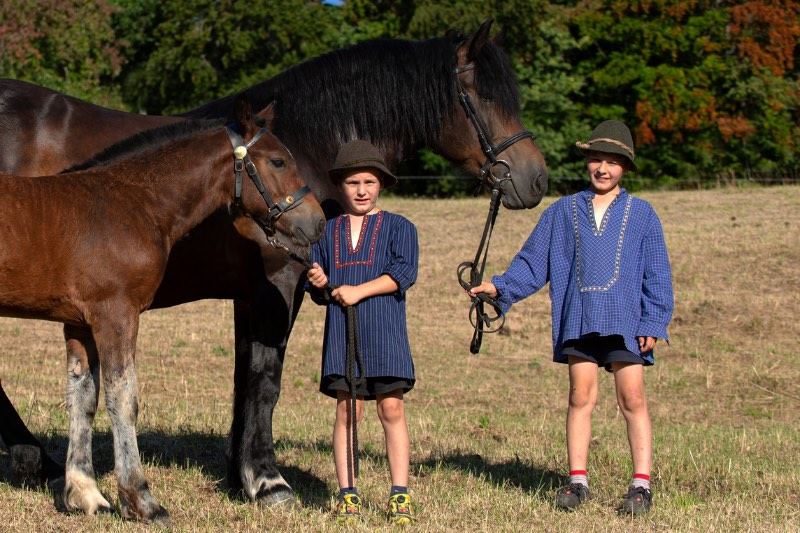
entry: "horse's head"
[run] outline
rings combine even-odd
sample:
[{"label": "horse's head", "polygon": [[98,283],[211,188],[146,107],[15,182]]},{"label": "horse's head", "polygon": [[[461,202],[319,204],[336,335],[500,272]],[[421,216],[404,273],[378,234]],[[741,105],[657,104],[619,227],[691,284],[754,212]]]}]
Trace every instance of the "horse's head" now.
[{"label": "horse's head", "polygon": [[519,99],[514,72],[505,53],[489,39],[490,21],[486,21],[473,35],[459,41],[456,50],[457,55],[453,86],[453,90],[458,92],[460,103],[454,111],[449,127],[444,128],[438,151],[450,159],[459,162],[464,169],[480,176],[489,186],[497,179],[501,180],[502,204],[511,209],[531,208],[537,206],[547,190],[547,171],[544,158],[530,134],[523,129],[519,115]]},{"label": "horse's head", "polygon": [[318,240],[324,231],[325,219],[318,201],[301,179],[294,158],[289,150],[269,129],[274,115],[272,103],[254,116],[247,98],[240,97],[235,106],[235,122],[237,132],[229,131],[234,148],[235,202],[243,214],[255,220],[269,238],[278,232],[288,237],[297,245],[306,246]]}]

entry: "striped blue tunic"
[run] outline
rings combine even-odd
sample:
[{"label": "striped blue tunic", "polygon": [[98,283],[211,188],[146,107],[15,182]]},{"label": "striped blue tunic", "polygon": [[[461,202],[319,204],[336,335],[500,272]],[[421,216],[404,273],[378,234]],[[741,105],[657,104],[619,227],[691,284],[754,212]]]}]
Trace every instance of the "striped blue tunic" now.
[{"label": "striped blue tunic", "polygon": [[623,188],[607,209],[598,229],[592,207],[593,192],[588,190],[560,199],[545,210],[539,222],[504,274],[491,278],[499,293],[499,304],[505,314],[515,302],[533,294],[549,282],[552,307],[552,336],[555,361],[565,363],[568,358],[560,353],[563,343],[591,333],[603,335],[621,335],[628,350],[643,357],[645,365],[654,363],[652,351],[640,354],[636,336],[646,336],[668,339],[667,329],[673,310],[673,295],[670,266],[661,224],[651,205],[642,199],[631,197]]},{"label": "striped blue tunic", "polygon": [[[416,228],[410,221],[400,215],[380,210],[377,214],[364,216],[356,248],[351,245],[350,219],[346,214],[327,221],[325,235],[312,248],[312,260],[318,263],[326,273],[332,286],[357,285],[387,274],[398,284],[399,290],[391,294],[378,295],[361,301],[357,305],[359,343],[364,360],[366,377],[393,377],[414,380],[415,376],[406,325],[406,292],[416,280],[418,261],[418,244]],[[346,374],[346,314],[344,308],[332,301],[327,307],[323,348],[322,377]]]}]

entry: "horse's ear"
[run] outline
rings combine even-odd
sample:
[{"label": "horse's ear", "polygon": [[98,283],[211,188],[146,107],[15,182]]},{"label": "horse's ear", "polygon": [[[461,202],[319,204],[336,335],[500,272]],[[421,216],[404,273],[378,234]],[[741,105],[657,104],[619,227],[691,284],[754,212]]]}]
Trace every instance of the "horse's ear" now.
[{"label": "horse's ear", "polygon": [[252,108],[249,100],[244,93],[241,93],[236,96],[234,104],[234,120],[242,133],[250,131],[254,128]]},{"label": "horse's ear", "polygon": [[472,62],[479,54],[484,45],[489,41],[489,36],[493,20],[491,18],[485,20],[474,34],[467,40],[468,50],[467,59]]},{"label": "horse's ear", "polygon": [[276,102],[273,100],[263,109],[257,113],[257,117],[258,117],[264,120],[267,126],[269,126],[273,120],[275,116],[275,110]]}]

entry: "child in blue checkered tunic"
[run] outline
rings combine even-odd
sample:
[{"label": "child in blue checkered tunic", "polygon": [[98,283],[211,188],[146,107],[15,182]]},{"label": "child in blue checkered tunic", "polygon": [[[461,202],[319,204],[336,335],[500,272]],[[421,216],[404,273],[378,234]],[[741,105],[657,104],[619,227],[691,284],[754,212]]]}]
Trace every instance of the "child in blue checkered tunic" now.
[{"label": "child in blue checkered tunic", "polygon": [[619,121],[610,120],[602,123],[593,131],[587,143],[576,143],[587,159],[590,188],[581,192],[561,199],[546,209],[532,233],[505,273],[472,289],[472,295],[482,292],[497,298],[504,314],[515,303],[550,283],[554,361],[568,364],[570,385],[566,430],[570,483],[558,491],[555,504],[562,509],[574,509],[589,497],[587,469],[588,452],[591,435],[591,413],[596,403],[598,367],[613,372],[618,403],[626,421],[634,474],[621,508],[624,513],[638,514],[649,510],[652,498],[649,481],[652,459],[652,430],[645,397],[643,367],[654,364],[653,351],[658,338],[666,339],[673,308],[673,296],[669,261],[660,221],[650,204],[627,193],[619,184],[624,171],[635,170],[633,142],[629,129]]},{"label": "child in blue checkered tunic", "polygon": [[[342,147],[330,172],[332,180],[339,185],[346,213],[328,221],[324,235],[312,248],[313,266],[307,274],[314,301],[327,304],[320,391],[337,399],[333,436],[334,461],[340,489],[336,520],[347,523],[360,515],[361,503],[353,479],[349,479],[347,437],[351,422],[348,405],[351,398],[346,377],[347,344],[346,307],[357,306],[358,345],[363,356],[365,381],[357,388],[357,420],[361,420],[364,399],[375,399],[379,418],[384,430],[389,466],[392,482],[387,510],[388,520],[399,525],[412,521],[410,498],[407,490],[410,446],[404,407],[404,394],[414,387],[415,375],[406,326],[405,293],[416,281],[418,258],[417,232],[413,224],[402,216],[378,209],[377,202],[381,188],[395,184],[397,180],[387,168],[379,151],[367,141],[354,141]],[[321,290],[329,284],[334,288],[328,301],[323,301]]]}]

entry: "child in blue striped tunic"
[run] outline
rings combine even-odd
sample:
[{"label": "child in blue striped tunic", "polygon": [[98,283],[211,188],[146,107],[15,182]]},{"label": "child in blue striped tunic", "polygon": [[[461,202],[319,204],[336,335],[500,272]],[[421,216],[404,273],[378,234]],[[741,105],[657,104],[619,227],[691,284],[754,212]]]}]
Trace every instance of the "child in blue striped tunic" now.
[{"label": "child in blue striped tunic", "polygon": [[[413,224],[402,216],[378,209],[377,202],[381,188],[396,184],[396,179],[387,168],[379,151],[367,141],[354,141],[342,147],[330,172],[331,178],[339,185],[346,213],[327,222],[325,234],[312,248],[313,266],[307,274],[313,297],[318,303],[327,303],[320,392],[337,399],[333,438],[334,461],[340,490],[336,520],[348,523],[361,513],[361,502],[348,471],[349,392],[346,376],[347,335],[346,330],[346,307],[356,305],[358,340],[364,363],[363,383],[357,390],[357,420],[361,420],[364,399],[376,399],[378,416],[383,427],[392,482],[387,515],[391,523],[406,524],[412,520],[408,483],[410,444],[404,408],[404,394],[414,388],[415,376],[406,327],[405,293],[416,280],[418,257],[417,233]],[[321,291],[329,284],[335,288],[326,302]]]},{"label": "child in blue striped tunic", "polygon": [[556,506],[568,510],[574,509],[589,497],[587,470],[588,450],[591,437],[591,414],[597,399],[597,373],[600,366],[614,374],[617,400],[626,421],[633,466],[633,476],[620,510],[631,515],[648,511],[651,505],[650,475],[652,459],[652,430],[645,397],[643,367],[654,364],[653,351],[658,338],[666,338],[673,307],[670,265],[660,222],[653,209],[647,202],[629,195],[618,183],[626,170],[635,170],[633,142],[629,129],[622,122],[610,120],[602,123],[593,131],[587,143],[576,143],[587,159],[590,186],[587,190],[558,200],[545,211],[536,227],[505,273],[472,289],[471,294],[484,293],[497,298],[503,312],[507,312],[512,305],[550,283],[554,361],[568,364],[570,385],[566,429],[570,482],[556,493]]}]

